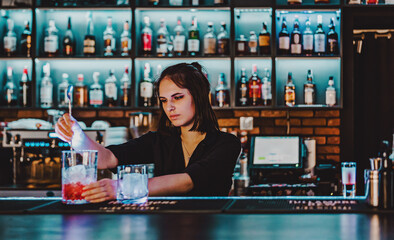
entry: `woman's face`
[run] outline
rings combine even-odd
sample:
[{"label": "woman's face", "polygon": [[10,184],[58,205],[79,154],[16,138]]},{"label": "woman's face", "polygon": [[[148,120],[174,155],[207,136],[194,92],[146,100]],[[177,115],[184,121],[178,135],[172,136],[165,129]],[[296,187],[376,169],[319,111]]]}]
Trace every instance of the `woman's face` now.
[{"label": "woman's face", "polygon": [[188,89],[178,87],[170,78],[166,77],[161,80],[159,87],[159,99],[168,118],[174,126],[179,127],[191,127],[194,122],[195,110],[195,106],[193,98]]}]

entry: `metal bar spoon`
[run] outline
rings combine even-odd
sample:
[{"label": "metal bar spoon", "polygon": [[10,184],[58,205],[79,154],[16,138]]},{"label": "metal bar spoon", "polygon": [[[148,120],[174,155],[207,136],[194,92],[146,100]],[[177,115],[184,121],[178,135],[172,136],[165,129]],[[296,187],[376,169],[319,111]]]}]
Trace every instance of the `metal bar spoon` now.
[{"label": "metal bar spoon", "polygon": [[[69,116],[71,119],[72,111],[72,103],[73,89],[73,85],[69,85],[68,89],[67,90],[67,97],[69,101],[68,100]],[[70,145],[70,150],[71,160],[73,161],[75,160],[73,156],[74,154],[73,155],[72,142],[72,138],[71,138],[69,143]]]}]

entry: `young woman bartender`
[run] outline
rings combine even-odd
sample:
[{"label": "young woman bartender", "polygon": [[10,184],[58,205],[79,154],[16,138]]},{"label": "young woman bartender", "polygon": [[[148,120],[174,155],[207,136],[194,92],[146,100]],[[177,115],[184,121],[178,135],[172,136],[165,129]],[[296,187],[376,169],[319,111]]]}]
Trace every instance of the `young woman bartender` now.
[{"label": "young woman bartender", "polygon": [[[203,73],[201,65],[195,62],[190,64],[182,63],[171,66],[165,69],[156,83],[157,95],[160,101],[161,114],[157,132],[150,132],[136,139],[131,140],[121,145],[112,145],[105,148],[85,135],[73,117],[67,114],[60,118],[56,125],[56,131],[62,140],[72,143],[73,148],[78,150],[85,149],[91,149],[98,150],[98,169],[114,168],[118,165],[155,163],[155,177],[148,180],[149,196],[168,195],[211,196],[227,195],[231,187],[233,170],[241,148],[240,141],[233,135],[219,131],[216,117],[213,111],[209,100],[210,88],[209,82]],[[103,179],[84,188],[84,197],[91,202],[100,202],[116,198],[116,181],[108,179]]]}]

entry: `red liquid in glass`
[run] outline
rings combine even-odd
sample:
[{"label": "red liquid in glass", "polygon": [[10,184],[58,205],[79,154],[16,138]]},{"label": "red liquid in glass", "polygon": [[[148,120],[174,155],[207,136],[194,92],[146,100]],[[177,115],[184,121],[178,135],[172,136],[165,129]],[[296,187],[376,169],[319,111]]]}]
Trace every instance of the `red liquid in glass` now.
[{"label": "red liquid in glass", "polygon": [[82,197],[83,190],[83,186],[84,187],[86,186],[79,182],[75,183],[62,184],[62,191],[63,201],[65,201],[72,200],[70,201],[79,200],[84,200],[84,197]]}]

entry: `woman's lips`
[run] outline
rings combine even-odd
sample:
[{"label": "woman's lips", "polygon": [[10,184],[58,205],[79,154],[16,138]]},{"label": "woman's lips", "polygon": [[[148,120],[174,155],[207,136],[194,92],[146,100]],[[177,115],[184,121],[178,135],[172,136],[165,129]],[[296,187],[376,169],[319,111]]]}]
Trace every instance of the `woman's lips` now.
[{"label": "woman's lips", "polygon": [[173,120],[177,119],[180,115],[181,114],[172,114],[174,115],[170,115],[170,119]]}]

